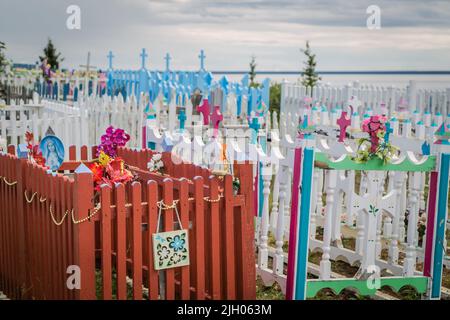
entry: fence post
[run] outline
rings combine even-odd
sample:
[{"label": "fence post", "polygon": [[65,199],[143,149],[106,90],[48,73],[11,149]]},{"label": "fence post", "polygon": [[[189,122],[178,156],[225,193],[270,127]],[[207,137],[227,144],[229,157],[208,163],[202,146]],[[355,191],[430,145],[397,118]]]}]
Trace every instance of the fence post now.
[{"label": "fence post", "polygon": [[[301,178],[302,150],[301,148],[297,148],[295,152],[292,187],[291,220],[290,230],[289,235],[289,243],[297,243],[297,227],[299,199],[299,191]],[[286,300],[292,300],[294,296],[295,284],[295,276],[296,249],[296,245],[289,247],[288,257],[288,261],[286,287]],[[283,200],[285,196],[285,192],[286,188],[283,182]],[[278,215],[285,215],[282,211]]]},{"label": "fence post", "polygon": [[443,268],[443,261],[445,253],[445,234],[448,206],[449,181],[450,163],[450,154],[441,154],[439,162],[439,170],[437,202],[437,210],[434,229],[435,231],[433,254],[432,271],[431,299],[441,299],[441,288]]},{"label": "fence post", "polygon": [[[94,221],[90,219],[80,223],[74,223],[74,258],[76,265],[80,268],[81,278],[81,287],[76,293],[76,298],[83,300],[96,300],[95,273],[95,252]],[[74,220],[79,221],[86,218],[90,214],[92,209],[93,189],[93,179],[92,172],[82,163],[75,171],[74,206]]]},{"label": "fence post", "polygon": [[411,80],[410,79],[409,84],[407,87],[408,101],[409,111],[412,112],[416,110],[417,106],[417,81],[415,80]]},{"label": "fence post", "polygon": [[314,165],[314,149],[310,148],[305,148],[302,166],[301,197],[299,214],[298,215],[297,232],[298,236],[296,242],[297,254],[294,261],[296,265],[295,272],[295,287],[293,291],[293,298],[296,300],[305,300],[307,295],[307,270],[308,258],[309,236],[310,211],[311,205],[311,194]]},{"label": "fence post", "polygon": [[251,163],[247,162],[238,165],[239,169],[239,176],[241,192],[245,198],[245,207],[242,208],[241,214],[245,216],[241,220],[243,223],[241,233],[242,243],[239,244],[242,246],[241,259],[239,260],[242,264],[241,269],[243,273],[241,276],[241,282],[242,291],[237,298],[242,299],[252,300],[256,299],[256,270],[255,259],[254,236],[254,218],[253,199],[254,195],[253,188],[253,168]]},{"label": "fence post", "polygon": [[281,94],[280,103],[280,115],[281,113],[285,113],[287,112],[286,107],[287,91],[287,87],[288,83],[286,79],[283,79],[282,83],[281,84],[281,89],[280,96]]}]

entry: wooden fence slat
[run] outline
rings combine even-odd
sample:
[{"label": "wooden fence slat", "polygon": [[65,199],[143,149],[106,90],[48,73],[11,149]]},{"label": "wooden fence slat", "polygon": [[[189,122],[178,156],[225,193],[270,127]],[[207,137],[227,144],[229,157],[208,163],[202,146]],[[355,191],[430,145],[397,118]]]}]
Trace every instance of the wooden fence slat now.
[{"label": "wooden fence slat", "polygon": [[156,232],[157,228],[157,220],[158,210],[157,206],[158,196],[158,185],[155,181],[151,180],[147,182],[147,194],[148,208],[147,212],[148,216],[147,237],[149,245],[148,248],[148,259],[149,263],[148,268],[148,274],[149,272],[148,280],[149,296],[150,300],[157,300],[159,296],[159,291],[158,272],[154,268],[153,248],[152,243],[152,234]]},{"label": "wooden fence slat", "polygon": [[254,241],[254,232],[253,199],[253,171],[252,164],[246,161],[246,163],[240,165],[240,172],[241,190],[245,197],[245,206],[241,207],[238,220],[239,227],[236,229],[240,239],[236,241],[239,246],[236,251],[240,252],[240,259],[238,264],[241,268],[240,273],[240,279],[237,281],[243,284],[240,291],[241,295],[237,299],[245,299],[252,300],[256,299],[255,281],[256,275]]},{"label": "wooden fence slat", "polygon": [[80,158],[83,162],[84,161],[88,160],[88,150],[87,146],[82,146],[80,152],[81,150],[80,154]]},{"label": "wooden fence slat", "polygon": [[133,274],[133,300],[142,300],[142,215],[141,192],[141,184],[138,182],[133,182],[132,185],[132,238],[133,244],[132,248]]},{"label": "wooden fence slat", "polygon": [[[5,215],[5,209],[6,205],[2,205],[4,206],[0,206],[0,256],[5,257],[6,257],[6,252],[5,254],[4,250],[5,238],[4,240],[5,234],[4,227],[5,227],[3,219]],[[4,263],[5,259],[3,258],[4,259],[0,259],[0,270],[3,270],[0,274],[0,288],[5,288],[5,268]],[[4,189],[4,185],[6,184],[0,182],[0,203],[4,204],[6,203],[6,199],[4,197],[5,194]],[[0,169],[0,175],[1,177],[4,173],[4,168],[3,165]],[[4,156],[0,154],[0,162],[1,160],[4,164]]]},{"label": "wooden fence slat", "polygon": [[116,267],[117,273],[116,277],[117,287],[117,300],[127,300],[126,269],[126,219],[125,196],[125,188],[123,184],[119,184],[115,186],[116,196],[116,218],[117,238]]},{"label": "wooden fence slat", "polygon": [[205,221],[204,192],[204,179],[200,176],[194,177],[194,193],[195,211],[193,225],[193,233],[195,241],[191,243],[195,245],[195,255],[194,259],[195,263],[193,267],[195,270],[194,283],[196,299],[201,300],[205,300],[205,244]]},{"label": "wooden fence slat", "polygon": [[102,259],[102,283],[103,287],[102,294],[102,298],[105,300],[112,300],[112,264],[111,266],[112,258],[111,233],[111,188],[106,185],[101,187],[101,237]]},{"label": "wooden fence slat", "polygon": [[[8,202],[6,188],[6,184],[0,181],[0,199],[2,204],[3,204],[0,208],[0,255],[5,258],[0,259],[0,267],[2,271],[0,274],[0,284],[4,292],[7,292],[8,284],[8,259],[7,244],[8,242],[6,226],[6,222],[8,211]],[[0,155],[0,159],[2,159],[3,166],[0,169],[0,176],[7,176],[7,170],[8,160],[7,156]]]},{"label": "wooden fence slat", "polygon": [[[174,269],[166,269],[165,271],[166,282],[165,286],[166,288],[165,295],[166,300],[175,300],[175,284]],[[163,184],[163,200],[165,205],[171,206],[173,203],[173,181],[169,178],[165,178]],[[162,214],[162,218],[164,218],[164,226],[163,231],[165,232],[173,230],[173,221],[174,223],[173,209],[169,209],[167,210],[163,210]]]},{"label": "wooden fence slat", "polygon": [[[50,270],[53,272],[49,272],[51,275],[51,280],[50,284],[52,291],[52,299],[58,299],[58,285],[57,278],[58,274],[57,257],[57,249],[56,245],[57,239],[55,226],[50,216],[50,207],[47,215],[43,217],[48,221],[49,231],[49,240],[50,240],[48,244],[50,260]],[[55,178],[51,173],[47,177],[49,190],[51,199],[50,205],[52,206],[52,211],[56,220],[59,215],[58,205],[57,200],[55,194],[56,189],[55,182]]]},{"label": "wooden fence slat", "polygon": [[74,161],[78,160],[76,158],[76,146],[70,146],[69,149],[69,159],[70,161]]},{"label": "wooden fence slat", "polygon": [[[71,265],[68,260],[68,255],[67,255],[69,244],[73,243],[68,239],[67,225],[70,225],[71,219],[71,208],[68,203],[68,200],[65,195],[69,181],[69,177],[65,176],[60,179],[59,192],[59,196],[61,200],[61,204],[62,212],[65,216],[67,210],[67,214],[65,219],[61,226],[60,226],[62,250],[61,254],[62,268],[62,272],[61,279],[63,287],[63,299],[69,299],[68,289],[66,285],[66,272],[67,268]],[[35,199],[38,201],[38,198]]]},{"label": "wooden fence slat", "polygon": [[232,177],[228,174],[225,178],[224,193],[224,215],[222,215],[220,223],[222,227],[222,251],[221,256],[223,257],[222,274],[222,282],[225,287],[224,297],[228,300],[236,299],[235,257],[234,226],[234,198]]},{"label": "wooden fence slat", "polygon": [[50,222],[45,218],[49,211],[49,204],[51,203],[51,199],[49,191],[49,187],[47,182],[48,176],[45,170],[41,170],[42,175],[41,184],[42,190],[45,197],[48,201],[45,201],[43,210],[40,213],[39,222],[42,226],[42,234],[41,238],[42,242],[42,252],[44,259],[41,271],[41,276],[43,283],[43,289],[44,299],[51,299],[50,276],[49,269],[50,271],[50,258],[49,249],[48,245],[50,236],[49,227]]},{"label": "wooden fence slat", "polygon": [[[81,288],[77,294],[77,298],[84,300],[92,300],[96,299],[95,276],[95,222],[91,219],[75,225],[74,229],[75,243],[75,261],[82,271],[81,274]],[[75,172],[75,185],[74,194],[75,200],[74,202],[75,216],[78,221],[85,219],[92,213],[93,185],[93,178],[92,173],[85,165],[81,165]]]},{"label": "wooden fence slat", "polygon": [[[68,264],[70,265],[74,265],[76,260],[75,255],[75,243],[74,245],[75,237],[75,227],[71,220],[70,216],[67,221],[68,231],[68,241],[69,241],[71,245],[69,245],[68,250],[68,260],[69,258]],[[66,195],[68,202],[68,208],[74,209],[75,205],[75,199],[73,195],[74,193],[75,188],[75,184],[71,181],[68,185],[67,189],[66,190]],[[76,297],[76,291],[74,290],[70,290],[69,293],[71,297],[71,299],[75,299]]]},{"label": "wooden fence slat", "polygon": [[219,202],[216,200],[220,198],[219,197],[218,182],[216,177],[212,176],[209,179],[210,195],[209,193],[210,217],[210,223],[208,227],[210,230],[210,237],[209,241],[211,254],[210,258],[211,260],[210,266],[211,270],[210,274],[211,276],[211,295],[213,300],[217,300],[221,299],[221,285],[220,281],[221,273],[220,248],[220,231]]},{"label": "wooden fence slat", "polygon": [[[9,234],[8,233],[8,224],[7,222],[9,218],[10,210],[10,206],[7,189],[8,187],[5,183],[1,183],[2,189],[4,209],[3,210],[3,216],[2,220],[3,230],[3,253],[2,257],[4,257],[3,262],[4,271],[2,272],[4,276],[3,277],[3,287],[6,294],[8,294],[9,290],[9,284],[10,280],[9,273],[9,252],[8,248],[9,244],[8,239]],[[8,175],[9,157],[5,156],[5,158],[2,176],[7,177]]]},{"label": "wooden fence slat", "polygon": [[[189,230],[189,188],[187,179],[182,179],[180,185],[179,193],[180,205],[180,217],[181,223],[183,228]],[[190,296],[190,271],[189,266],[181,267],[181,300],[189,300]]]}]

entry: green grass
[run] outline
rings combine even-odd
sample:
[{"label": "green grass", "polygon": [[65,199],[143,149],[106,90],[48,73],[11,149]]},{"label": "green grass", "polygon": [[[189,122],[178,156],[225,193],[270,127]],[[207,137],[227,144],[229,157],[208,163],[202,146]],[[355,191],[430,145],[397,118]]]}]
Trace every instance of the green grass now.
[{"label": "green grass", "polygon": [[260,277],[258,276],[256,284],[257,284],[256,293],[256,299],[259,300],[283,300],[286,298],[285,297],[281,290],[280,286],[276,283],[275,283],[270,287],[265,287]]},{"label": "green grass", "polygon": [[[96,272],[96,296],[98,300],[102,299],[103,288],[102,281],[102,273],[99,269]],[[117,299],[117,274],[113,269],[112,276],[112,299]],[[133,297],[133,287],[129,284],[127,282],[127,299],[132,301]]]}]

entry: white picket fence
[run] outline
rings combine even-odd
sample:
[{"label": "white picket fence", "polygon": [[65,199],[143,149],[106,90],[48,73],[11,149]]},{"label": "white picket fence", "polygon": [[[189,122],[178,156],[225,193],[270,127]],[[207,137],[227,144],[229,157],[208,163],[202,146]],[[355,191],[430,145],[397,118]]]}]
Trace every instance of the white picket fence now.
[{"label": "white picket fence", "polygon": [[312,105],[318,104],[320,107],[324,106],[329,110],[340,107],[345,107],[348,101],[353,97],[357,97],[360,105],[356,111],[362,115],[367,109],[377,110],[383,103],[388,111],[388,115],[392,116],[395,111],[399,111],[406,107],[411,113],[416,110],[423,114],[427,111],[433,114],[441,113],[446,116],[450,111],[450,86],[447,90],[418,88],[416,80],[411,80],[407,87],[399,88],[392,86],[377,86],[370,84],[361,84],[358,82],[354,82],[343,87],[336,87],[325,84],[320,84],[313,89],[311,94],[309,89],[301,85],[287,82],[282,82],[280,106],[280,112],[287,114],[289,113],[294,114],[305,105],[305,97],[312,97]]},{"label": "white picket fence", "polygon": [[107,96],[99,97],[92,96],[85,99],[81,99],[74,104],[60,101],[44,100],[36,104],[32,102],[26,104],[22,102],[18,105],[12,105],[0,110],[0,139],[4,139],[7,144],[17,145],[21,143],[25,143],[24,138],[26,131],[32,131],[38,141],[44,137],[49,127],[62,141],[66,147],[73,145],[79,147],[84,145],[89,146],[98,145],[108,126],[112,125],[117,128],[122,128],[129,134],[131,139],[128,145],[137,148],[142,146],[142,106],[137,104],[133,97],[124,102],[120,95],[113,98]]},{"label": "white picket fence", "polygon": [[[23,105],[13,106],[0,110],[0,139],[2,139],[9,145],[16,145],[25,143],[25,133],[28,131],[33,132],[36,141],[40,141],[46,134],[50,127],[56,135],[60,138],[66,147],[73,145],[80,146],[88,144],[87,131],[83,129],[87,119],[78,113],[55,112],[50,109],[46,109],[44,105],[40,104],[21,104]],[[68,159],[68,154],[66,151],[65,158]]]},{"label": "white picket fence", "polygon": [[[314,168],[310,231],[310,252],[321,252],[319,265],[310,264],[308,271],[322,279],[328,279],[339,275],[331,271],[331,260],[344,261],[352,265],[362,265],[372,257],[380,270],[398,276],[405,275],[409,276],[421,274],[417,265],[423,261],[426,231],[419,237],[418,224],[426,225],[426,201],[429,177],[429,173],[413,172],[375,172],[332,170],[326,170]],[[274,176],[263,177],[263,210],[257,235],[258,251],[257,269],[265,284],[269,286],[277,281],[284,292],[287,278],[287,251],[291,211],[292,191],[292,179],[294,164],[294,150],[298,143],[290,135],[281,134],[275,129],[271,135],[272,139],[271,148],[279,150],[283,156],[279,163],[279,167]],[[358,211],[355,206],[367,193],[374,193],[379,194],[383,206],[376,222],[375,256],[368,257],[364,214]],[[420,160],[421,145],[424,140],[424,130],[418,130],[413,134],[410,123],[405,122],[391,135],[392,143],[400,147],[402,155],[413,154]],[[335,138],[317,136],[306,142],[317,150],[337,159],[341,154],[354,154],[355,141],[347,141],[347,146],[337,142]],[[450,267],[448,258],[443,262],[446,267]],[[322,236],[315,236],[320,227]],[[432,146],[431,155],[437,151]],[[354,247],[347,245],[353,242]],[[346,238],[345,248],[343,241]]]}]

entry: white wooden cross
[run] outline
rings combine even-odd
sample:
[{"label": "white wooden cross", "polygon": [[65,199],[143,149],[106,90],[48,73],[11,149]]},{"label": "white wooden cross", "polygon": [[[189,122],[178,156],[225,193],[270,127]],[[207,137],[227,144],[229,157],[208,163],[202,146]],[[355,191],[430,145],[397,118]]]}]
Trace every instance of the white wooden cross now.
[{"label": "white wooden cross", "polygon": [[205,70],[204,65],[205,59],[206,57],[204,53],[204,52],[203,48],[200,52],[200,55],[198,56],[200,60],[200,70],[204,71]]},{"label": "white wooden cross", "polygon": [[147,59],[148,55],[145,48],[143,48],[141,54],[140,53],[141,61],[141,68],[144,69],[145,69],[146,57]]},{"label": "white wooden cross", "polygon": [[108,59],[109,64],[109,68],[110,70],[113,69],[113,60],[114,56],[112,52],[113,51],[109,51],[109,53],[107,57]]},{"label": "white wooden cross", "polygon": [[78,67],[85,68],[86,70],[86,74],[89,74],[90,70],[93,69],[95,70],[97,67],[95,66],[91,66],[90,64],[90,60],[91,56],[90,52],[88,52],[87,57],[87,61],[86,65],[81,65]]},{"label": "white wooden cross", "polygon": [[85,68],[86,69],[85,76],[85,84],[83,89],[85,96],[87,96],[89,91],[88,88],[89,81],[89,77],[91,69],[95,69],[94,70],[98,67],[94,66],[91,66],[90,61],[91,55],[89,51],[87,55],[87,60],[86,65],[82,65],[78,66],[81,68]]},{"label": "white wooden cross", "polygon": [[170,69],[170,60],[173,58],[171,58],[169,53],[167,53],[164,59],[166,62],[166,71],[169,71]]},{"label": "white wooden cross", "polygon": [[[349,107],[349,106],[353,107],[353,111],[359,112],[359,108],[362,106],[362,102],[359,100],[357,96],[351,96],[351,97],[347,103],[347,107]],[[349,116],[351,117],[352,115],[350,114]]]},{"label": "white wooden cross", "polygon": [[370,272],[371,268],[375,266],[377,251],[376,243],[377,239],[377,226],[379,218],[379,215],[385,213],[394,218],[396,211],[396,196],[397,190],[393,190],[384,196],[381,196],[383,193],[381,180],[383,182],[384,171],[368,171],[368,191],[364,196],[354,195],[353,203],[353,207],[357,209],[359,213],[364,215],[364,230],[363,253],[361,268],[361,276],[365,276]]}]

